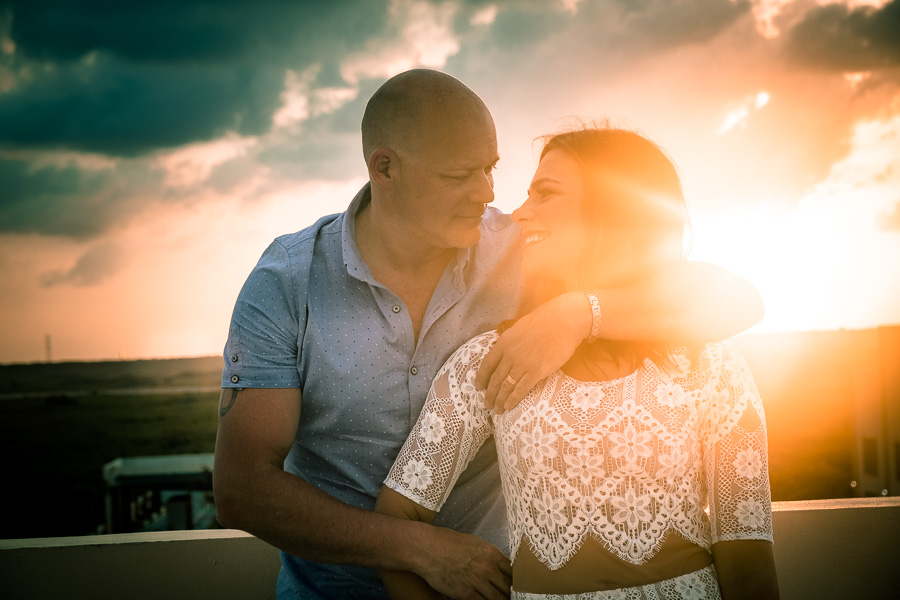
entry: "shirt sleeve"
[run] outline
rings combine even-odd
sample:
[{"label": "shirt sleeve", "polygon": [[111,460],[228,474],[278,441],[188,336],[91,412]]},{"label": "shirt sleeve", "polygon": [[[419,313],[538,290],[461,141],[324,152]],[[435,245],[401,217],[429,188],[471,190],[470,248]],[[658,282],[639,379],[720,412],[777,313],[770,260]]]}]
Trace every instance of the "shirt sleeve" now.
[{"label": "shirt sleeve", "polygon": [[[298,286],[295,279],[304,270],[291,263],[291,257],[281,242],[275,240],[266,250],[244,284],[236,301],[224,354],[225,364],[222,379],[222,388],[289,388],[300,387],[297,365],[298,342],[301,332],[300,308],[305,306],[305,300],[298,297]],[[305,287],[300,285],[300,291],[305,291]]]},{"label": "shirt sleeve", "polygon": [[745,360],[741,355],[723,344],[709,345],[700,360],[710,369],[704,387],[703,424],[702,435],[707,488],[709,499],[712,542],[755,539],[772,541],[771,496],[768,472],[767,439],[766,424],[762,401]]},{"label": "shirt sleeve", "polygon": [[495,331],[476,336],[457,350],[446,362],[436,376],[418,419],[384,482],[387,486],[424,507],[437,512],[443,505],[461,474],[483,444],[492,434],[493,426],[489,413],[483,406],[483,392],[476,390],[474,382],[477,371],[484,356],[497,339]]}]

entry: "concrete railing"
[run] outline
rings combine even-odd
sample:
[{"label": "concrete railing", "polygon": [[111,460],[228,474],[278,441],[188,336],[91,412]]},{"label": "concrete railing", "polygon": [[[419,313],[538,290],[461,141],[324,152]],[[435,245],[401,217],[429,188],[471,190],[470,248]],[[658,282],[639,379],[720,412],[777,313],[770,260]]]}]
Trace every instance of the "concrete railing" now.
[{"label": "concrete railing", "polygon": [[[275,549],[246,533],[230,530],[194,531],[0,541],[0,598],[11,599],[57,600],[71,598],[146,600],[188,600],[272,599],[279,563]],[[900,497],[773,503],[776,557],[782,600],[880,598],[900,598]]]}]

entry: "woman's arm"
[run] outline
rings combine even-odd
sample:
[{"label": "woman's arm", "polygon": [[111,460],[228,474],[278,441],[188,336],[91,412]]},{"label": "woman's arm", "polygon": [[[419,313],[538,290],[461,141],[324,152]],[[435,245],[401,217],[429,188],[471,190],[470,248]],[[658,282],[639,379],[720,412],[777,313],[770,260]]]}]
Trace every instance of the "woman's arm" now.
[{"label": "woman's arm", "polygon": [[720,584],[723,600],[776,600],[780,598],[772,543],[765,540],[738,540],[718,542],[712,547],[715,566]]},{"label": "woman's arm", "polygon": [[772,540],[771,496],[768,472],[767,434],[763,404],[745,360],[740,354],[722,344],[709,345],[705,353],[707,373],[700,378],[703,389],[700,402],[702,442],[704,461],[709,467],[705,473],[710,505],[713,556],[724,600],[747,599],[778,600],[779,594]]},{"label": "woman's arm", "polygon": [[[762,300],[756,288],[748,281],[716,265],[693,261],[677,261],[648,279],[611,289],[589,290],[598,298],[601,314],[597,336],[606,339],[687,344],[722,340],[751,327],[762,319],[764,312]],[[476,381],[477,388],[485,390],[485,407],[498,410],[515,407],[533,386],[568,361],[583,340],[591,334],[593,315],[591,305],[584,292],[568,292],[550,300],[522,318],[503,334],[482,362]]]},{"label": "woman's arm", "polygon": [[[392,517],[422,522],[424,527],[431,529],[430,535],[444,537],[447,543],[434,545],[442,551],[431,554],[426,562],[427,571],[423,570],[423,578],[411,572],[389,571],[380,571],[381,577],[392,599],[440,599],[444,596],[431,587],[430,582],[454,598],[480,598],[500,600],[508,598],[511,582],[511,567],[508,559],[495,547],[477,537],[430,525],[436,514],[384,485],[375,504],[375,511]],[[462,578],[448,578],[444,575],[453,571],[444,567],[452,564],[456,573],[463,572],[467,575]]]}]

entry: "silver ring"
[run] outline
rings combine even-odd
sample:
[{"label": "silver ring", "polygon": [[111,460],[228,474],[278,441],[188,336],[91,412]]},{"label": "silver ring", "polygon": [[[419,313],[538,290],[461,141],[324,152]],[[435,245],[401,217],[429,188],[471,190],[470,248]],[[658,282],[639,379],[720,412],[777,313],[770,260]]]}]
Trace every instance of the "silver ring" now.
[{"label": "silver ring", "polygon": [[505,379],[505,381],[509,383],[513,386],[515,387],[517,383],[517,380],[513,378],[508,374]]}]

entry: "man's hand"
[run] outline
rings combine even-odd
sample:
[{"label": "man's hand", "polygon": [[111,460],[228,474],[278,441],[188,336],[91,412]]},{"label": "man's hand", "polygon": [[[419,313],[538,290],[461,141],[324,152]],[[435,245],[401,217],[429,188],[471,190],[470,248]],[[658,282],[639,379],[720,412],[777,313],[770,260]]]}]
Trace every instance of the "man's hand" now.
[{"label": "man's hand", "polygon": [[428,558],[428,566],[421,574],[432,588],[451,598],[464,600],[473,599],[500,600],[510,597],[512,571],[509,559],[494,546],[475,536],[464,534],[445,528],[435,528],[434,535],[436,552]]},{"label": "man's hand", "polygon": [[401,551],[410,560],[403,571],[380,569],[380,575],[392,599],[426,599],[447,596],[458,599],[478,599],[501,600],[510,596],[511,578],[511,563],[495,546],[477,537],[430,525],[437,514],[384,485],[375,504],[375,511],[393,518],[397,524],[406,524],[408,533],[403,541]]},{"label": "man's hand", "polygon": [[479,369],[475,382],[476,388],[485,390],[485,408],[499,412],[515,407],[537,383],[548,376],[567,362],[591,331],[591,309],[585,293],[571,292],[556,297],[522,318],[504,333],[485,357]]}]

